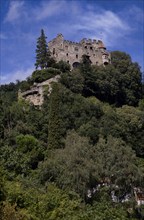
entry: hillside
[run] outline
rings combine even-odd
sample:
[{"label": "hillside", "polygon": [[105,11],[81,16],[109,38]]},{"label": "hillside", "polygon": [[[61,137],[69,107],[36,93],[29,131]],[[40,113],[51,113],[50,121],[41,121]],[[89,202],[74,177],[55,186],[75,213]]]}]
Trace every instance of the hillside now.
[{"label": "hillside", "polygon": [[[64,62],[55,63],[53,60],[46,69],[37,70],[25,81],[0,86],[1,97],[0,100],[1,104],[0,119],[0,140],[1,144],[0,153],[1,157],[0,170],[0,202],[1,206],[0,211],[0,219],[5,220],[90,220],[109,220],[144,219],[144,205],[138,206],[137,194],[143,196],[144,184],[144,94],[140,68],[137,63],[132,62],[130,55],[119,51],[115,51],[111,53],[113,63],[106,66],[96,66],[90,64],[88,56],[84,55],[78,68],[71,70],[68,64]],[[41,83],[57,75],[61,75],[59,81],[52,84],[52,91],[48,94],[48,88],[45,88],[42,105],[38,107],[24,99],[18,99],[18,92],[20,88],[23,92],[28,90],[36,83]]]}]

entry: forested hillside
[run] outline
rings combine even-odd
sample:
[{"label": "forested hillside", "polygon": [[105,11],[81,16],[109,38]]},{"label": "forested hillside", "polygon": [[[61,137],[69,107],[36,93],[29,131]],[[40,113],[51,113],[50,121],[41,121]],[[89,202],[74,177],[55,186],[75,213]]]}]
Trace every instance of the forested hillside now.
[{"label": "forested hillside", "polygon": [[[79,68],[70,71],[70,66],[62,61],[55,63],[53,59],[49,60],[48,66],[41,70],[37,70],[26,80],[21,82],[11,83],[0,87],[1,96],[0,101],[0,170],[0,219],[5,220],[109,220],[144,219],[144,207],[137,205],[134,194],[134,188],[144,190],[144,85],[142,85],[141,72],[137,63],[133,63],[130,56],[123,52],[115,51],[111,53],[113,63],[106,66],[91,66],[88,56],[84,55]],[[58,83],[53,83],[53,88],[49,97],[45,91],[43,106],[39,108],[29,103],[22,99],[17,98],[19,89],[25,91],[35,82],[40,82],[48,78],[47,72],[51,73],[50,77],[54,76],[56,71],[62,77]],[[36,63],[37,68],[40,63]]]}]

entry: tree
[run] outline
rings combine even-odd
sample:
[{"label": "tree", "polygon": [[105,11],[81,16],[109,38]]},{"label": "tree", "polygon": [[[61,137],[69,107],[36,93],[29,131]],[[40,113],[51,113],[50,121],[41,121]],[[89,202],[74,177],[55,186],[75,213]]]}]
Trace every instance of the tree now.
[{"label": "tree", "polygon": [[75,69],[70,72],[68,72],[61,74],[61,77],[60,82],[64,85],[66,85],[64,86],[72,91],[72,92],[77,93],[81,93],[83,89],[84,83],[84,79],[82,75],[78,69]]},{"label": "tree", "polygon": [[65,144],[65,148],[56,150],[51,158],[44,162],[42,169],[40,172],[40,178],[42,182],[50,180],[54,181],[60,188],[66,188],[73,191],[77,192],[83,199],[87,197],[87,191],[97,187],[99,183],[102,186],[103,183],[108,184],[107,193],[108,195],[112,189],[117,190],[117,194],[121,196],[125,193],[130,193],[133,187],[141,184],[143,179],[143,175],[141,169],[137,167],[137,162],[136,157],[131,148],[124,143],[121,139],[115,138],[111,136],[107,137],[107,140],[100,138],[97,144],[94,146],[91,145],[88,138],[79,136],[75,131],[70,131],[66,138]]},{"label": "tree", "polygon": [[106,67],[100,66],[93,66],[91,67],[89,63],[84,60],[80,69],[82,74],[84,77],[84,84],[83,95],[87,97],[92,95],[97,97],[98,98],[103,101],[109,102],[111,104],[116,104],[116,106],[121,106],[125,104],[131,105],[133,106],[137,106],[139,101],[142,97],[142,92],[141,73],[140,68],[137,63],[133,63],[131,60],[130,56],[126,54],[123,52],[115,51],[117,52],[112,52],[112,65],[107,65]]},{"label": "tree", "polygon": [[84,83],[83,92],[84,96],[87,96],[85,97],[92,95],[94,95],[93,88],[91,85],[91,81],[93,80],[91,74],[92,72],[91,61],[89,57],[89,56],[84,54],[82,57],[79,69],[80,69],[80,72],[84,78]]},{"label": "tree", "polygon": [[42,182],[44,182],[48,180],[48,179],[55,180],[56,184],[57,184],[62,188],[67,188],[78,193],[82,196],[83,196],[83,198],[86,193],[87,189],[87,185],[89,182],[89,175],[91,167],[90,165],[91,161],[90,155],[91,151],[91,146],[89,143],[88,138],[79,136],[75,131],[71,131],[67,136],[67,137],[65,141],[65,148],[63,149],[57,149],[52,157],[45,161],[42,165],[42,169],[40,172],[40,178]]},{"label": "tree", "polygon": [[57,63],[52,64],[52,67],[59,69],[61,72],[65,73],[70,71],[70,64],[69,64],[66,62],[62,60],[61,60]]},{"label": "tree", "polygon": [[41,35],[38,39],[37,42],[36,57],[36,61],[35,65],[37,70],[39,66],[42,70],[43,69],[47,67],[47,61],[50,56],[50,52],[49,54],[47,43],[46,40],[47,36],[46,38],[43,28],[41,31]]},{"label": "tree", "polygon": [[142,97],[142,74],[140,70],[140,66],[136,63],[132,62],[130,55],[127,54],[123,52],[118,51],[114,51],[111,53],[112,61],[112,65],[117,69],[115,70],[119,71],[119,77],[118,81],[120,94],[123,98],[121,101],[121,104],[126,104],[130,105],[137,106],[139,101]]},{"label": "tree", "polygon": [[[2,202],[2,200],[3,202],[5,198],[5,194],[4,181],[4,174],[2,169],[0,165],[0,207]],[[2,208],[0,208],[0,209],[1,209]]]},{"label": "tree", "polygon": [[142,183],[143,175],[141,169],[137,168],[137,163],[136,156],[130,147],[123,141],[119,138],[113,138],[112,136],[108,136],[106,140],[102,138],[99,139],[99,141],[96,146],[95,151],[95,155],[93,152],[93,159],[97,168],[99,175],[99,181],[102,180],[106,183],[111,184],[117,185],[122,192],[131,192],[132,188],[136,185]]},{"label": "tree", "polygon": [[48,148],[51,149],[55,149],[60,147],[61,132],[60,131],[60,124],[59,109],[60,99],[59,90],[60,92],[59,84],[55,83],[56,84],[53,84],[52,92],[50,96],[50,102],[49,117],[48,134]]},{"label": "tree", "polygon": [[118,108],[116,111],[119,118],[119,121],[116,123],[119,124],[119,131],[121,132],[121,136],[125,142],[129,144],[136,153],[136,155],[140,157],[144,157],[144,119],[144,112],[139,110],[140,109],[129,106],[123,106],[122,108]]}]

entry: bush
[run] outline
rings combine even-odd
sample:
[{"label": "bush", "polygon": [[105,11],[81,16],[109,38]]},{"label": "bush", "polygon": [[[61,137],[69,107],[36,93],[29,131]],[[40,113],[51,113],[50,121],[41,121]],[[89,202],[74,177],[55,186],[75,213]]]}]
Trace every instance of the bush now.
[{"label": "bush", "polygon": [[55,68],[49,67],[51,68],[39,70],[35,70],[32,74],[31,80],[34,82],[39,83],[40,83],[53,77],[57,75],[61,74],[61,71]]},{"label": "bush", "polygon": [[30,89],[32,85],[32,82],[31,81],[27,81],[25,80],[20,83],[20,87],[19,87],[21,91],[22,92],[23,92]]},{"label": "bush", "polygon": [[58,61],[60,62],[54,64],[53,67],[54,67],[61,70],[63,73],[71,71],[70,70],[70,64],[66,62],[61,60],[62,61]]}]

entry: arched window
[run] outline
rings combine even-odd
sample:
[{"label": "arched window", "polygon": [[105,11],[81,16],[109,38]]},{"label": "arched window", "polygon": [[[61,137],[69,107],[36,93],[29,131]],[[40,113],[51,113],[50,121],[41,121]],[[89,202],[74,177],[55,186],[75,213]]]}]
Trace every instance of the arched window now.
[{"label": "arched window", "polygon": [[76,68],[79,67],[80,63],[78,62],[74,62],[72,66],[74,67],[72,68]]},{"label": "arched window", "polygon": [[66,44],[65,49],[68,50],[68,46]]},{"label": "arched window", "polygon": [[53,56],[55,53],[55,48],[53,48]]}]

